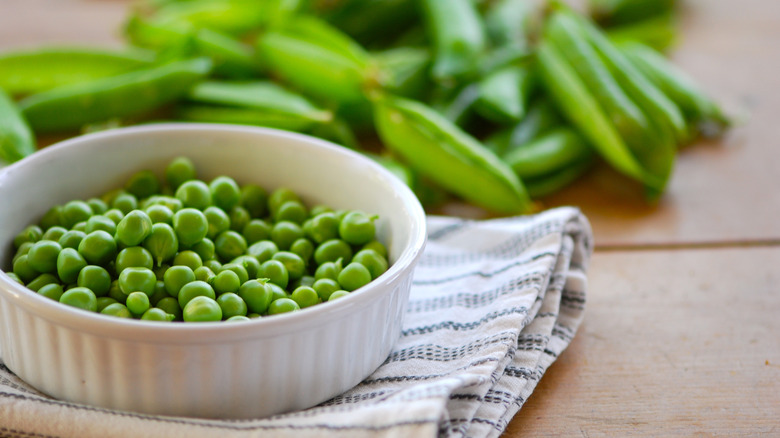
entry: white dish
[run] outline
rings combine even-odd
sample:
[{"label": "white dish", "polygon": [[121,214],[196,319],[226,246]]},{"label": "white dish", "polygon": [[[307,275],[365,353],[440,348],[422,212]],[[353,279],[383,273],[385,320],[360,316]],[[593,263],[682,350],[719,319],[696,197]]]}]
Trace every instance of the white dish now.
[{"label": "white dish", "polygon": [[12,239],[23,227],[36,222],[50,207],[75,199],[86,199],[122,185],[133,172],[148,168],[160,173],[170,159],[184,154],[192,159],[204,181],[225,173],[241,183],[257,183],[270,190],[284,185],[299,193],[305,202],[362,210],[379,215],[376,232],[388,246],[391,269],[371,283],[346,297],[296,312],[239,323],[199,323],[185,324],[124,320],[67,307],[28,290],[0,271],[0,356],[8,368],[37,389],[56,398],[109,408],[156,414],[222,418],[255,418],[310,407],[349,389],[373,372],[387,357],[399,336],[414,269],[426,242],[425,215],[416,197],[405,185],[374,162],[354,152],[311,137],[277,130],[227,125],[167,124],[120,129],[83,136],[54,145],[0,171],[0,267],[8,268],[12,255]]}]

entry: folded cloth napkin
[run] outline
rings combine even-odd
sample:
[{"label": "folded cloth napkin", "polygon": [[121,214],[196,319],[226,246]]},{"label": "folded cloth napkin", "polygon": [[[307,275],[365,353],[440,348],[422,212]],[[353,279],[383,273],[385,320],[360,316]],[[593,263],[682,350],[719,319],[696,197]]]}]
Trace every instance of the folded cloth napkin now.
[{"label": "folded cloth napkin", "polygon": [[438,217],[428,218],[429,240],[415,275],[402,334],[393,352],[377,371],[349,391],[311,409],[258,420],[217,420],[154,416],[110,410],[59,401],[38,393],[11,373],[8,369],[0,365],[0,436],[21,437],[103,437],[124,436],[155,437],[282,437],[286,436],[349,437],[421,437],[448,436],[495,437],[501,433],[532,392],[545,371],[570,342],[583,317],[586,294],[586,269],[592,250],[592,233],[586,218],[575,208],[560,208],[529,216],[480,221]]}]

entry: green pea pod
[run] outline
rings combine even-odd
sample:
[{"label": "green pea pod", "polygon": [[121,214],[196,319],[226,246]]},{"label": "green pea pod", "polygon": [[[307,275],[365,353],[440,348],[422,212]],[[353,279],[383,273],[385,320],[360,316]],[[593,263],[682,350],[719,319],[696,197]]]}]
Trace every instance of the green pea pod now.
[{"label": "green pea pod", "polygon": [[665,137],[674,137],[667,142],[674,143],[675,138],[678,143],[683,143],[689,140],[689,130],[681,110],[664,93],[642,74],[618,48],[608,39],[604,33],[591,22],[575,14],[569,14],[580,25],[585,35],[608,66],[610,70],[626,93],[643,109],[654,126],[655,130]]},{"label": "green pea pod", "polygon": [[377,67],[386,74],[388,79],[385,89],[396,95],[412,98],[422,98],[430,87],[427,75],[431,60],[431,56],[429,50],[425,48],[407,47],[398,47],[373,54]]},{"label": "green pea pod", "polygon": [[608,26],[635,22],[639,21],[662,14],[666,14],[672,11],[676,5],[676,0],[589,0],[589,9],[592,16],[601,23]]},{"label": "green pea pod", "polygon": [[580,132],[591,145],[618,171],[649,186],[662,186],[661,182],[644,170],[607,117],[597,101],[572,67],[558,50],[548,42],[543,40],[538,44],[536,53],[541,82],[562,113]]},{"label": "green pea pod", "polygon": [[502,157],[510,153],[517,148],[527,143],[553,128],[561,124],[562,121],[560,116],[548,99],[542,98],[532,103],[526,116],[518,123],[511,127],[500,130],[488,137],[484,142],[486,146],[498,155]]},{"label": "green pea pod", "polygon": [[284,26],[271,30],[260,37],[258,44],[259,53],[271,72],[278,76],[291,85],[310,95],[340,103],[363,100],[364,89],[374,86],[377,79],[369,55],[356,43],[343,33],[321,20],[311,17],[298,17],[291,20]]},{"label": "green pea pod", "polygon": [[0,159],[8,164],[19,160],[33,153],[36,149],[36,145],[34,135],[16,105],[2,88],[0,88]]},{"label": "green pea pod", "polygon": [[527,50],[529,45],[528,40],[528,35],[531,16],[534,10],[532,2],[525,0],[500,0],[490,4],[484,18],[486,32],[491,42],[494,47],[502,47],[511,46],[518,49]]},{"label": "green pea pod", "polygon": [[707,136],[718,136],[731,125],[730,120],[722,111],[716,102],[709,97],[687,74],[670,63],[659,53],[647,46],[636,42],[627,42],[620,47],[622,52],[629,58],[634,65],[679,106],[688,120],[699,128],[702,133]]},{"label": "green pea pod", "polygon": [[84,125],[114,118],[136,116],[158,108],[183,96],[189,89],[208,75],[211,69],[211,62],[206,57],[169,63],[168,64],[131,72],[116,76],[62,87],[28,97],[20,102],[20,108],[34,131],[46,132],[76,130]]},{"label": "green pea pod", "polygon": [[163,25],[151,20],[144,20],[136,16],[130,19],[125,26],[125,34],[132,43],[138,46],[158,50],[173,49],[186,56],[208,56],[214,63],[214,73],[220,76],[234,78],[244,78],[253,76],[262,70],[253,48],[225,34],[205,28],[198,29],[186,23]]},{"label": "green pea pod", "polygon": [[512,168],[520,179],[524,181],[542,176],[580,161],[590,159],[593,154],[592,150],[578,133],[569,127],[560,127],[517,148],[503,158]]},{"label": "green pea pod", "polygon": [[517,65],[510,65],[494,72],[484,78],[478,83],[479,95],[475,103],[475,109],[484,117],[497,123],[506,124],[520,121],[526,114],[527,104],[534,85],[534,78],[531,71],[527,66]]},{"label": "green pea pod", "polygon": [[419,20],[419,11],[416,4],[416,0],[348,0],[342,2],[332,11],[327,14],[327,20],[365,46],[387,45]]},{"label": "green pea pod", "polygon": [[71,47],[46,47],[41,48],[11,51],[0,54],[0,87],[13,96],[18,96],[42,92],[53,88],[112,76],[151,65],[155,58],[154,53],[142,50],[131,50],[117,51],[106,49]]},{"label": "green pea pod", "polygon": [[453,123],[459,126],[463,126],[470,121],[476,103],[480,95],[480,91],[477,83],[471,83],[461,88],[451,96],[447,96],[441,99],[435,99],[432,103],[432,107]]},{"label": "green pea pod", "polygon": [[508,166],[475,139],[431,108],[421,103],[402,98],[386,96],[375,100],[375,115],[377,129],[381,140],[386,147],[397,154],[415,170],[444,188],[479,206],[499,213],[520,213],[530,211],[532,205],[524,188],[518,178]]},{"label": "green pea pod", "polygon": [[569,166],[538,178],[525,181],[528,193],[533,198],[538,198],[550,195],[570,185],[586,172],[592,166],[594,161],[590,158],[582,161],[574,163]]},{"label": "green pea pod", "polygon": [[487,44],[485,33],[479,14],[471,0],[421,0],[427,30],[433,40],[435,51],[434,62],[431,73],[437,81],[450,82],[454,79],[472,76],[479,71],[479,60],[486,48]]},{"label": "green pea pod", "polygon": [[166,4],[159,8],[154,15],[155,19],[162,24],[175,24],[187,23],[197,28],[207,28],[233,35],[239,35],[268,26],[276,21],[281,21],[300,7],[301,0],[191,0],[186,2],[178,2]]},{"label": "green pea pod", "polygon": [[554,45],[569,61],[597,101],[624,141],[634,154],[642,154],[655,149],[659,140],[651,129],[650,123],[640,107],[628,96],[594,48],[589,43],[577,23],[571,16],[562,11],[556,11],[548,18],[543,36]]},{"label": "green pea pod", "polygon": [[407,166],[392,157],[385,155],[379,155],[371,153],[362,153],[366,156],[384,167],[408,186],[413,188],[415,183],[415,178],[411,169]]},{"label": "green pea pod", "polygon": [[177,107],[175,114],[176,118],[181,120],[205,123],[222,123],[261,126],[297,132],[306,132],[316,124],[309,119],[288,114],[284,114],[253,108],[220,107],[204,105],[196,105],[188,104]]},{"label": "green pea pod", "polygon": [[664,51],[673,45],[677,42],[677,25],[676,16],[672,14],[666,14],[650,18],[641,21],[608,28],[606,32],[609,38],[614,42],[619,44],[624,42],[637,41],[652,47],[657,50]]},{"label": "green pea pod", "polygon": [[188,99],[196,103],[258,109],[284,115],[294,116],[314,123],[321,122],[330,122],[333,118],[333,114],[329,111],[319,107],[301,95],[286,89],[272,81],[205,81],[193,87],[188,95]]}]

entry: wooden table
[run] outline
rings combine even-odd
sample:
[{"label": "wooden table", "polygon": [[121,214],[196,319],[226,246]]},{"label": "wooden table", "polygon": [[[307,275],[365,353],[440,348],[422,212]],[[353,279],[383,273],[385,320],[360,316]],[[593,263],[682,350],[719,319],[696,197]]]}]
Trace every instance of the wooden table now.
[{"label": "wooden table", "polygon": [[[545,200],[545,206],[578,205],[592,222],[598,246],[589,271],[590,287],[586,318],[575,340],[550,369],[524,407],[513,420],[504,436],[679,436],[702,435],[780,436],[780,218],[780,73],[780,2],[769,0],[687,0],[680,43],[673,56],[676,63],[689,72],[732,111],[746,115],[746,122],[718,144],[702,142],[682,151],[668,192],[658,206],[643,205],[632,187],[608,170],[599,170],[571,189]],[[127,1],[69,0],[1,0],[0,5],[0,48],[56,42],[120,45],[117,30],[125,11]]]}]

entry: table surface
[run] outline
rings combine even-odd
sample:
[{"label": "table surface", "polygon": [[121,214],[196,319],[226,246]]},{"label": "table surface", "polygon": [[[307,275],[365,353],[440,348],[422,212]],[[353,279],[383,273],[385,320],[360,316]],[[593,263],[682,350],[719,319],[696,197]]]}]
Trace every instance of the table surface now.
[{"label": "table surface", "polygon": [[[577,436],[780,435],[780,189],[780,147],[776,138],[780,105],[780,2],[768,0],[686,0],[681,27],[681,38],[672,55],[675,63],[687,71],[730,110],[744,118],[744,123],[719,142],[701,142],[682,150],[667,194],[657,206],[644,205],[633,187],[608,170],[602,168],[566,191],[544,200],[544,206],[578,205],[592,223],[597,245],[589,272],[589,295],[586,318],[572,344],[549,369],[522,410],[514,418],[505,434],[509,438],[545,435]],[[128,2],[123,0],[1,0],[0,5],[0,48],[47,43],[83,43],[110,46],[120,45],[118,33]]]}]

